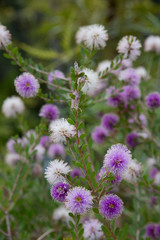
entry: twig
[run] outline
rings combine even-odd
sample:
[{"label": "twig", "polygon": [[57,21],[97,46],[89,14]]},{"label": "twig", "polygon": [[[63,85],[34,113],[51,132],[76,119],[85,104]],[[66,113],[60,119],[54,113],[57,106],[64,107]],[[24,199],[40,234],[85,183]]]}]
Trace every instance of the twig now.
[{"label": "twig", "polygon": [[106,222],[107,227],[110,232],[113,239],[116,240],[117,239],[113,232],[112,231],[110,225],[110,224],[106,219],[105,223]]},{"label": "twig", "polygon": [[140,206],[139,197],[139,193],[138,184],[135,184],[135,189],[137,201],[137,223],[136,236],[136,240],[139,240],[140,231],[139,227],[140,221]]},{"label": "twig", "polygon": [[8,239],[11,240],[12,240],[12,236],[10,224],[10,219],[8,211],[5,211],[5,216],[7,228],[8,235]]},{"label": "twig", "polygon": [[42,240],[43,239],[48,235],[53,232],[55,231],[51,229],[49,230],[40,236],[37,240]]}]

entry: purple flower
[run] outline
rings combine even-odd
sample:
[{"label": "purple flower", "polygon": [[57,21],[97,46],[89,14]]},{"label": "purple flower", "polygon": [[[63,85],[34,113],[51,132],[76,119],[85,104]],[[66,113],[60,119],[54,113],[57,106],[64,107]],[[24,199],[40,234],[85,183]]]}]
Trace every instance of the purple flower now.
[{"label": "purple flower", "polygon": [[157,92],[153,92],[149,94],[148,94],[145,99],[146,104],[148,107],[152,109],[160,107],[160,94]]},{"label": "purple flower", "polygon": [[128,134],[126,138],[126,142],[129,147],[132,148],[137,146],[138,144],[139,146],[139,137],[137,133],[133,132],[132,132]]},{"label": "purple flower", "polygon": [[107,129],[111,131],[113,130],[114,126],[118,123],[119,119],[119,116],[118,115],[113,113],[108,113],[110,114],[105,114],[103,118],[102,119],[102,126]]},{"label": "purple flower", "polygon": [[50,138],[49,137],[44,135],[45,136],[42,136],[40,140],[40,144],[45,148],[49,145],[50,142]]},{"label": "purple flower", "polygon": [[66,195],[65,203],[66,207],[74,214],[82,214],[86,212],[91,208],[92,208],[93,200],[92,201],[93,197],[91,196],[91,192],[82,187],[75,187],[71,189],[70,189],[67,196]]},{"label": "purple flower", "polygon": [[155,228],[155,237],[158,239],[160,239],[160,224],[157,224]]},{"label": "purple flower", "polygon": [[135,69],[131,68],[128,68],[122,71],[121,72],[119,76],[120,81],[121,80],[125,80],[123,81],[127,82],[132,85],[136,85],[140,83],[140,77],[137,73]]},{"label": "purple flower", "polygon": [[102,229],[101,230],[102,223],[98,221],[100,220],[95,219],[92,219],[85,221],[83,225],[84,229],[84,235],[83,235],[85,239],[92,240],[97,240],[102,238],[103,234]]},{"label": "purple flower", "polygon": [[13,153],[15,152],[15,151],[14,147],[16,143],[15,140],[11,139],[9,139],[6,145],[6,146],[8,150],[9,151]]},{"label": "purple flower", "polygon": [[56,78],[62,78],[63,79],[65,77],[63,72],[62,72],[58,70],[53,71],[55,72],[50,72],[48,75],[48,79],[49,83],[53,83],[53,80]]},{"label": "purple flower", "polygon": [[39,116],[45,118],[49,121],[51,121],[59,118],[59,111],[57,107],[55,105],[51,104],[45,104],[45,106],[44,104],[40,110]]},{"label": "purple flower", "polygon": [[51,144],[49,147],[48,151],[48,155],[52,158],[55,158],[57,156],[63,156],[65,154],[65,150],[63,145],[59,144]]},{"label": "purple flower", "polygon": [[104,167],[108,168],[108,170],[114,172],[112,173],[120,175],[126,170],[127,170],[129,162],[130,162],[132,157],[130,152],[125,145],[119,144],[115,144],[117,145],[112,145],[110,149],[108,150],[106,155],[105,156],[104,163]]},{"label": "purple flower", "polygon": [[58,182],[58,183],[54,185],[51,189],[51,195],[53,199],[58,201],[60,202],[64,202],[67,194],[70,187],[68,184],[62,182]]},{"label": "purple flower", "polygon": [[157,173],[159,172],[157,168],[156,167],[152,167],[149,172],[149,177],[152,179],[154,179]]},{"label": "purple flower", "polygon": [[144,114],[140,114],[139,116],[139,120],[140,120],[142,125],[145,126],[147,125],[147,120],[145,115]]},{"label": "purple flower", "polygon": [[120,216],[123,210],[123,202],[117,195],[113,194],[109,194],[105,196],[104,196],[101,200],[99,204],[99,210],[102,215],[108,220],[111,220]]},{"label": "purple flower", "polygon": [[109,97],[107,101],[108,105],[115,107],[117,107],[124,104],[124,100],[122,94],[123,93],[119,93],[118,91],[116,92]]},{"label": "purple flower", "polygon": [[145,237],[146,236],[148,239],[150,237],[155,238],[155,224],[153,223],[148,223],[146,227]]},{"label": "purple flower", "polygon": [[128,85],[130,86],[124,86],[123,88],[123,92],[122,92],[125,103],[125,104],[129,104],[127,103],[134,101],[132,100],[139,99],[141,95],[141,94],[140,90],[138,86],[132,86]]},{"label": "purple flower", "polygon": [[16,78],[14,82],[16,89],[16,90],[22,97],[27,98],[33,97],[36,96],[40,87],[40,86],[37,79],[31,74],[29,73],[24,73],[22,74],[18,77]]},{"label": "purple flower", "polygon": [[[119,175],[118,174],[114,175],[109,172],[105,167],[102,167],[98,175],[99,178],[105,177],[106,178],[106,182],[110,182],[114,184],[114,183],[119,184],[122,179],[123,178]],[[115,179],[110,181],[110,177],[114,177]]]},{"label": "purple flower", "polygon": [[78,168],[74,168],[76,169],[73,169],[70,173],[71,178],[74,179],[75,177],[80,178],[78,177],[83,177],[83,175],[80,169]]},{"label": "purple flower", "polygon": [[108,134],[107,130],[100,126],[98,127],[96,127],[93,131],[92,133],[92,137],[93,141],[99,144],[103,144],[103,143],[105,139],[108,135]]},{"label": "purple flower", "polygon": [[153,208],[157,203],[157,197],[153,196],[152,196],[150,200],[150,207]]}]

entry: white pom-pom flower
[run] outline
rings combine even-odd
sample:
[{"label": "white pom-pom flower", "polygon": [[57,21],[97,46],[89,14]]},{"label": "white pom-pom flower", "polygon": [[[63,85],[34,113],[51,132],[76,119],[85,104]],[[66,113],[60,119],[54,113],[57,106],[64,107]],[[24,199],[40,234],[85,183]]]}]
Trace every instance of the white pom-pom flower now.
[{"label": "white pom-pom flower", "polygon": [[66,182],[66,181],[63,175],[67,175],[71,170],[70,166],[62,160],[60,160],[56,159],[56,160],[50,162],[48,167],[45,170],[45,177],[50,184],[53,185],[59,182]]},{"label": "white pom-pom flower", "polygon": [[84,85],[83,85],[82,89],[81,89],[83,93],[89,95],[89,96],[93,96],[95,93],[97,89],[98,91],[99,85],[98,73],[93,71],[93,70],[86,68],[81,71],[84,72],[86,76]]},{"label": "white pom-pom flower", "polygon": [[135,68],[136,73],[140,76],[141,80],[142,79],[148,80],[150,77],[147,72],[145,68],[142,66]]},{"label": "white pom-pom flower", "polygon": [[110,60],[106,60],[104,61],[103,61],[99,63],[97,68],[97,72],[103,72],[108,68],[109,69],[111,65],[111,61]]},{"label": "white pom-pom flower", "polygon": [[140,41],[134,36],[130,35],[131,36],[124,36],[119,42],[117,47],[118,53],[120,53],[124,54],[124,57],[127,58],[131,59],[132,60],[136,60],[139,55],[140,57],[141,50],[140,52],[141,45]]},{"label": "white pom-pom flower", "polygon": [[102,238],[103,234],[101,227],[102,225],[102,223],[98,221],[100,220],[95,219],[91,219],[89,220],[84,222],[83,226],[84,230],[84,234],[83,235],[85,239],[92,240],[97,240]]},{"label": "white pom-pom flower", "polygon": [[149,36],[148,39],[147,37],[144,43],[144,51],[149,52],[147,51],[152,51],[157,53],[158,55],[160,52],[160,36],[151,36],[153,35]]},{"label": "white pom-pom flower", "polygon": [[72,138],[76,134],[76,130],[74,125],[69,124],[67,120],[63,118],[55,120],[50,123],[49,130],[51,134],[50,135],[51,140],[56,143],[66,143],[67,138]]},{"label": "white pom-pom flower", "polygon": [[4,100],[2,107],[2,111],[5,116],[5,117],[9,118],[12,117],[16,117],[18,113],[19,114],[23,113],[23,112],[25,108],[23,101],[18,97],[17,96],[13,96],[11,97],[10,97]]},{"label": "white pom-pom flower", "polygon": [[82,27],[79,29],[76,35],[76,41],[78,44],[82,43],[88,48],[93,49],[100,49],[105,47],[106,46],[106,42],[108,39],[108,35],[107,30],[105,30],[104,26],[96,24],[92,24],[94,25],[90,25]]},{"label": "white pom-pom flower", "polygon": [[133,183],[137,182],[137,178],[141,176],[142,172],[142,167],[140,163],[139,163],[135,160],[131,160],[129,164],[128,169],[124,174],[123,178],[128,182]]},{"label": "white pom-pom flower", "polygon": [[0,24],[0,48],[4,46],[7,47],[11,42],[11,34],[10,33],[4,25]]},{"label": "white pom-pom flower", "polygon": [[68,210],[63,206],[59,206],[61,207],[56,208],[54,212],[53,213],[53,219],[57,221],[60,220],[67,222],[71,219],[69,215],[69,210]]}]

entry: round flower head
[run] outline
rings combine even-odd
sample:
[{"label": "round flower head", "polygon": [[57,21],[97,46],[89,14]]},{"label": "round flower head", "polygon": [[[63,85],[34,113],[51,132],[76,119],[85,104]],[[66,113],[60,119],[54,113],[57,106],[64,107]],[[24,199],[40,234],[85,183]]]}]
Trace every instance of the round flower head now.
[{"label": "round flower head", "polygon": [[129,147],[132,148],[137,146],[138,144],[139,146],[139,135],[135,132],[131,132],[133,133],[129,133],[126,138],[126,142]]},{"label": "round flower head", "polygon": [[80,178],[78,177],[83,177],[83,175],[80,169],[78,168],[76,168],[72,170],[70,174],[71,178],[74,179],[75,177]]},{"label": "round flower head", "polygon": [[46,104],[44,105],[43,105],[40,111],[39,116],[45,118],[49,121],[55,120],[55,119],[59,118],[59,111],[57,107],[55,105],[51,104]]},{"label": "round flower head", "polygon": [[49,137],[44,135],[44,137],[43,135],[40,139],[40,144],[43,145],[41,146],[45,148],[49,145],[50,141],[50,138]]},{"label": "round flower head", "polygon": [[4,47],[3,46],[7,47],[11,42],[11,34],[10,33],[4,25],[0,24],[0,48]]},{"label": "round flower head", "polygon": [[99,84],[98,73],[93,71],[93,70],[86,68],[81,71],[84,72],[86,76],[84,84],[81,90],[82,90],[83,93],[89,95],[89,96],[93,96],[95,93],[97,89],[98,91]]},{"label": "round flower head", "polygon": [[60,182],[56,184],[51,188],[51,195],[53,199],[58,201],[60,202],[64,202],[65,200],[65,198],[70,187],[68,184],[61,182]]},{"label": "round flower head", "polygon": [[138,56],[140,56],[141,51],[140,53],[141,44],[139,40],[134,36],[130,36],[132,35],[128,36],[124,36],[119,42],[117,47],[118,53],[120,53],[124,54],[125,59],[126,58],[130,58],[132,60],[136,60]]},{"label": "round flower head", "polygon": [[149,36],[148,39],[147,37],[144,43],[144,51],[149,52],[147,51],[152,51],[157,53],[158,55],[160,52],[160,36],[151,36],[153,35]]},{"label": "round flower head", "polygon": [[19,97],[13,96],[11,97],[10,97],[4,100],[2,107],[2,111],[5,116],[6,117],[8,118],[13,117],[13,118],[15,117],[19,114],[23,113],[25,109],[24,103],[23,102]]},{"label": "round flower head", "polygon": [[154,109],[155,108],[159,108],[160,106],[160,94],[157,92],[153,92],[149,94],[148,94],[145,99],[146,104],[149,108]]},{"label": "round flower head", "polygon": [[[122,179],[123,178],[119,175],[118,174],[114,175],[109,172],[105,167],[102,167],[98,175],[98,177],[101,178],[99,179],[106,178],[106,182],[111,182],[112,184],[116,183],[114,184],[119,184]],[[110,180],[110,177],[114,177],[115,179],[114,180]]]},{"label": "round flower head", "polygon": [[129,162],[131,161],[131,154],[130,152],[125,145],[117,144],[116,145],[112,145],[110,149],[108,150],[106,156],[105,154],[104,163],[104,167],[108,168],[108,170],[114,172],[112,173],[117,174],[119,175],[128,169]]},{"label": "round flower head", "polygon": [[93,141],[99,144],[103,144],[103,143],[105,139],[108,135],[108,133],[106,129],[100,126],[98,127],[97,127],[93,130],[92,135],[92,137]]},{"label": "round flower head", "polygon": [[69,124],[67,120],[63,118],[55,120],[50,123],[49,129],[51,133],[51,135],[50,136],[52,141],[56,143],[66,143],[67,138],[72,138],[76,134],[76,130],[74,125]]},{"label": "round flower head", "polygon": [[140,163],[139,163],[135,160],[131,160],[129,164],[128,170],[124,173],[124,176],[123,176],[126,181],[129,182],[133,183],[137,182],[137,178],[141,176],[142,172],[142,167]]},{"label": "round flower head", "polygon": [[66,196],[65,200],[65,204],[67,208],[68,209],[74,214],[82,214],[89,210],[91,207],[92,209],[93,200],[92,202],[93,197],[91,196],[91,192],[82,187],[75,187],[71,189],[70,189],[67,196]]},{"label": "round flower head", "polygon": [[109,69],[111,65],[111,61],[107,60],[103,61],[99,63],[97,68],[97,72],[102,72],[106,71],[107,67]]},{"label": "round flower head", "polygon": [[96,240],[101,239],[101,238],[103,235],[102,228],[101,230],[102,223],[98,221],[100,220],[95,219],[91,219],[86,221],[85,221],[83,225],[84,230],[84,234],[83,235],[85,239],[90,240]]},{"label": "round flower head", "polygon": [[146,231],[145,234],[146,238],[148,238],[152,237],[154,240],[156,238],[155,233],[155,229],[156,225],[153,223],[148,223],[146,227]]},{"label": "round flower head", "polygon": [[118,123],[119,119],[119,116],[116,114],[112,113],[108,113],[107,115],[106,113],[102,119],[102,126],[107,129],[111,131],[113,130],[114,126]]},{"label": "round flower head", "polygon": [[157,224],[155,228],[155,235],[157,239],[160,239],[160,224]]},{"label": "round flower head", "polygon": [[15,151],[15,147],[16,143],[15,140],[11,139],[9,139],[6,144],[6,146],[9,152],[10,152],[14,153]]},{"label": "round flower head", "polygon": [[77,33],[76,36],[76,41],[78,44],[83,43],[87,48],[94,49],[100,49],[105,47],[106,46],[106,42],[108,39],[108,35],[107,30],[105,30],[104,26],[96,24],[92,24],[94,25],[85,26],[80,28]]},{"label": "round flower head", "polygon": [[53,213],[53,219],[57,221],[60,220],[67,222],[70,220],[69,211],[63,206],[59,206],[61,207],[56,208]]},{"label": "round flower head", "polygon": [[16,78],[14,82],[16,89],[16,90],[22,97],[27,98],[33,97],[36,96],[40,87],[40,86],[37,79],[31,74],[26,72],[26,73],[21,74],[20,76]]},{"label": "round flower head", "polygon": [[48,167],[45,170],[45,177],[50,184],[53,185],[59,182],[66,182],[64,177],[63,176],[63,175],[67,175],[71,170],[70,166],[66,165],[68,164],[61,160],[57,160],[57,159],[55,160],[50,162]]},{"label": "round flower head", "polygon": [[123,87],[123,91],[122,93],[124,101],[126,105],[130,103],[131,101],[132,103],[135,99],[139,99],[141,96],[140,88],[137,86],[133,86],[127,85],[129,86],[125,86]]},{"label": "round flower head", "polygon": [[52,144],[49,146],[48,153],[49,157],[54,158],[57,156],[63,156],[65,154],[65,150],[63,146],[64,145],[58,144]]},{"label": "round flower head", "polygon": [[150,77],[147,72],[145,68],[143,66],[139,66],[141,67],[137,67],[135,70],[136,72],[140,77],[142,79],[149,80],[149,76]]},{"label": "round flower head", "polygon": [[121,92],[118,92],[117,88],[116,90],[115,87],[109,87],[111,88],[107,89],[107,93],[109,96],[107,102],[108,105],[115,107],[117,107],[124,104],[124,101],[123,96]]},{"label": "round flower head", "polygon": [[121,214],[123,210],[123,202],[117,195],[111,194],[107,194],[109,195],[104,196],[101,200],[99,204],[99,210],[102,215],[108,220],[111,220],[115,218],[118,218]]},{"label": "round flower head", "polygon": [[119,76],[119,80],[122,81],[122,80],[130,84],[131,85],[136,85],[140,83],[140,77],[136,71],[136,70],[132,68],[128,68],[120,72]]}]

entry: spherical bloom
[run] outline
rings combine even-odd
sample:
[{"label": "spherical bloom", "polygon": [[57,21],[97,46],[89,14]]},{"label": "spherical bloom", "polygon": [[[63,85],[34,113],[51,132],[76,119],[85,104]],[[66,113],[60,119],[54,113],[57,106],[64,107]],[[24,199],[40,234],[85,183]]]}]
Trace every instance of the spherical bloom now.
[{"label": "spherical bloom", "polygon": [[155,224],[153,223],[148,223],[146,227],[146,231],[145,234],[146,238],[148,238],[153,237],[151,238],[155,239]]},{"label": "spherical bloom", "polygon": [[101,200],[99,204],[99,210],[102,215],[108,220],[111,220],[120,216],[123,210],[123,202],[117,195],[111,194],[107,194],[109,195],[104,196]]},{"label": "spherical bloom", "polygon": [[158,55],[160,52],[160,36],[154,36],[150,35],[152,36],[147,37],[144,43],[144,51],[149,52],[147,51],[152,51],[157,53]]},{"label": "spherical bloom", "polygon": [[32,175],[35,177],[40,177],[41,176],[43,172],[43,168],[42,167],[39,163],[35,163],[32,170]]},{"label": "spherical bloom", "polygon": [[103,235],[102,228],[101,230],[102,223],[98,221],[100,220],[95,219],[91,219],[89,220],[84,222],[83,226],[84,230],[84,234],[83,235],[85,239],[92,240],[96,240],[101,239],[101,238]]},{"label": "spherical bloom", "polygon": [[107,113],[109,114],[105,114],[102,119],[102,126],[108,130],[112,131],[115,126],[119,121],[119,116],[117,114],[111,113]]},{"label": "spherical bloom", "polygon": [[18,97],[14,96],[8,98],[6,98],[3,103],[2,106],[2,111],[5,116],[6,117],[8,118],[13,117],[13,118],[17,116],[18,114],[22,114],[24,112],[25,108],[23,101]]},{"label": "spherical bloom", "polygon": [[111,65],[111,61],[110,60],[107,60],[103,61],[99,63],[97,68],[97,72],[102,72],[106,71],[107,67],[109,69]]},{"label": "spherical bloom", "polygon": [[53,213],[53,219],[57,221],[60,220],[67,222],[70,220],[69,211],[63,206],[59,206],[61,207],[56,208],[54,212]]},{"label": "spherical bloom", "polygon": [[93,141],[99,144],[103,144],[103,143],[105,139],[108,135],[108,131],[104,128],[100,126],[98,127],[97,127],[93,130],[92,135],[92,137]]},{"label": "spherical bloom", "polygon": [[84,84],[81,90],[82,90],[83,93],[89,95],[89,96],[93,96],[96,90],[98,89],[99,85],[98,73],[93,71],[93,70],[86,68],[81,71],[84,72],[86,76]]},{"label": "spherical bloom", "polygon": [[124,101],[123,96],[121,92],[118,92],[117,88],[116,90],[115,87],[109,87],[111,88],[107,89],[107,93],[109,96],[107,102],[108,105],[115,107],[117,107],[124,104]]},{"label": "spherical bloom", "polygon": [[41,146],[45,148],[49,145],[50,141],[50,138],[49,137],[44,135],[44,137],[43,135],[40,139],[40,144],[43,145]]},{"label": "spherical bloom", "polygon": [[150,76],[148,74],[146,70],[143,66],[139,66],[141,67],[137,67],[135,70],[136,72],[140,77],[142,79],[148,80]]},{"label": "spherical bloom", "polygon": [[153,92],[149,94],[148,94],[145,99],[146,104],[149,108],[154,109],[155,108],[159,108],[160,106],[160,94],[157,92]]},{"label": "spherical bloom", "polygon": [[134,36],[130,36],[132,35],[128,36],[125,36],[119,41],[117,49],[118,51],[118,53],[123,53],[125,58],[130,58],[132,60],[136,60],[138,56],[140,56],[141,51],[140,53],[141,44],[139,40]]},{"label": "spherical bloom", "polygon": [[76,36],[76,41],[78,44],[83,43],[88,48],[92,49],[92,48],[96,49],[100,49],[105,47],[106,46],[106,42],[108,39],[108,35],[107,30],[105,30],[104,26],[96,24],[92,24],[94,25],[85,26],[80,28],[77,33]]},{"label": "spherical bloom", "polygon": [[15,151],[14,147],[16,143],[15,140],[11,139],[9,139],[6,144],[6,146],[9,152],[10,152],[14,153]]},{"label": "spherical bloom", "polygon": [[131,161],[131,154],[130,152],[125,145],[119,144],[115,144],[117,145],[112,145],[110,149],[108,150],[106,156],[105,154],[104,163],[104,167],[108,168],[108,170],[114,172],[112,173],[117,174],[119,175],[128,169],[129,162]]},{"label": "spherical bloom", "polygon": [[0,48],[4,47],[3,46],[7,47],[11,42],[11,34],[10,33],[4,25],[0,24]]},{"label": "spherical bloom", "polygon": [[137,178],[141,176],[142,172],[142,167],[140,163],[139,163],[135,160],[131,160],[128,167],[128,170],[124,173],[123,178],[128,182],[133,183],[137,182]]},{"label": "spherical bloom", "polygon": [[157,224],[155,227],[155,237],[158,239],[160,239],[160,224]]},{"label": "spherical bloom", "polygon": [[49,147],[48,152],[48,156],[52,158],[55,158],[57,156],[64,156],[65,152],[64,146],[60,144],[51,144]]},{"label": "spherical bloom", "polygon": [[59,109],[57,108],[58,107],[52,104],[45,104],[45,106],[44,104],[40,110],[39,116],[45,118],[49,121],[51,121],[59,118]]},{"label": "spherical bloom", "polygon": [[124,91],[122,93],[124,101],[126,105],[130,103],[131,101],[132,103],[135,99],[139,99],[141,96],[140,88],[137,86],[133,86],[127,85],[129,86],[124,86],[122,90]]},{"label": "spherical bloom", "polygon": [[67,196],[66,196],[65,200],[65,204],[68,209],[74,214],[82,214],[89,210],[91,207],[92,209],[93,200],[92,202],[93,197],[91,196],[91,192],[82,187],[75,187],[71,189],[70,189]]},{"label": "spherical bloom", "polygon": [[76,132],[75,126],[70,124],[69,124],[67,120],[63,118],[55,120],[50,123],[49,129],[51,133],[51,135],[50,136],[52,141],[56,143],[64,143],[62,142],[66,143],[67,138],[71,138],[75,136]]},{"label": "spherical bloom", "polygon": [[122,64],[121,67],[123,69],[127,68],[131,68],[132,67],[132,63],[131,59],[123,59],[121,63]]},{"label": "spherical bloom", "polygon": [[67,175],[71,170],[70,166],[66,165],[68,164],[61,160],[57,160],[57,159],[55,160],[50,162],[48,167],[45,170],[45,177],[50,184],[53,185],[59,182],[65,182],[65,177],[64,179],[63,175]]},{"label": "spherical bloom", "polygon": [[[120,175],[116,174],[117,175],[112,174],[104,167],[102,167],[101,170],[100,170],[98,175],[99,179],[104,178],[106,178],[106,182],[110,182],[114,184],[114,183],[119,184],[122,179],[122,177]],[[115,179],[114,180],[110,180],[110,177],[114,177]]]},{"label": "spherical bloom", "polygon": [[131,68],[128,68],[120,72],[119,76],[119,80],[122,81],[122,80],[132,85],[136,85],[140,83],[140,77],[137,73],[135,69]]},{"label": "spherical bloom", "polygon": [[20,76],[16,78],[14,82],[16,89],[16,90],[22,97],[27,98],[33,97],[36,96],[40,87],[40,86],[37,79],[31,74],[26,72],[26,73],[21,74]]},{"label": "spherical bloom", "polygon": [[81,168],[77,168],[73,169],[70,173],[71,178],[74,179],[75,177],[80,178],[78,177],[83,177],[83,175],[80,169]]},{"label": "spherical bloom", "polygon": [[18,162],[22,160],[22,158],[19,154],[15,153],[10,153],[6,154],[5,158],[5,162],[10,166],[14,166],[17,165]]},{"label": "spherical bloom", "polygon": [[36,151],[36,152],[35,156],[38,162],[41,162],[43,160],[45,151],[45,148],[41,146],[43,145],[39,144],[35,147],[34,151],[35,149]]},{"label": "spherical bloom", "polygon": [[131,148],[136,147],[138,144],[139,146],[139,136],[136,132],[133,132],[129,133],[126,137],[126,141],[127,145]]},{"label": "spherical bloom", "polygon": [[156,167],[152,167],[149,172],[149,176],[151,179],[155,179],[155,177],[159,172],[157,168]]},{"label": "spherical bloom", "polygon": [[53,199],[58,201],[60,202],[64,202],[65,200],[65,198],[70,187],[67,183],[59,182],[58,183],[54,185],[51,189],[51,195]]}]

